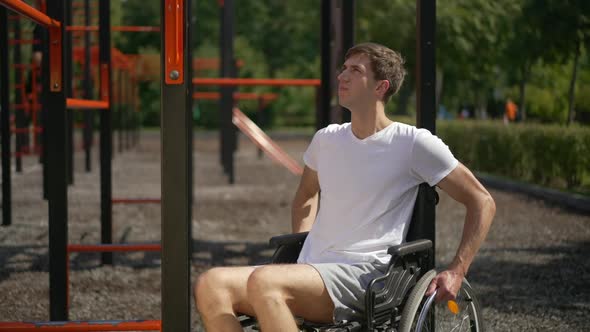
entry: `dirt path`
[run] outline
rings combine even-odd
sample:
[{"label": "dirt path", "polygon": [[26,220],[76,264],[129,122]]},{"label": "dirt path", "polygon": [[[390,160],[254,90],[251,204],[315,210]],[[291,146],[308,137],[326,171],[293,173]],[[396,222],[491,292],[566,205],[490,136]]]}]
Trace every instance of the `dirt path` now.
[{"label": "dirt path", "polygon": [[[590,249],[590,217],[575,214],[520,195],[496,191],[491,191],[497,203],[497,216],[486,243],[471,268],[469,277],[481,300],[489,331],[586,331],[590,329],[590,260],[586,257]],[[299,179],[266,158],[258,159],[255,147],[242,138],[236,158],[236,185],[230,187],[222,175],[218,160],[216,135],[199,135],[195,145],[195,174],[193,279],[203,270],[214,265],[253,264],[266,260],[273,251],[267,245],[268,237],[289,231],[291,199]],[[0,228],[0,320],[48,320],[48,245],[47,205],[41,198],[41,170],[30,156],[25,163],[28,173],[13,176],[13,226]],[[115,266],[99,267],[98,254],[72,255],[71,262],[70,290],[71,298],[70,320],[102,319],[160,319],[160,256],[154,252],[115,255]],[[160,158],[158,133],[143,133],[141,145],[136,149],[115,157],[113,164],[113,197],[160,197]],[[76,157],[75,185],[69,189],[69,243],[97,243],[100,234],[98,166],[96,162],[92,173],[84,173],[81,152]],[[115,205],[113,209],[114,239],[118,242],[158,242],[160,237],[160,206],[153,204],[138,205]],[[449,262],[459,241],[464,213],[463,208],[442,193],[437,211],[437,255],[440,267]],[[290,155],[300,160],[307,143],[304,139],[285,139],[278,142]],[[193,314],[193,330],[200,331],[198,315]]]}]

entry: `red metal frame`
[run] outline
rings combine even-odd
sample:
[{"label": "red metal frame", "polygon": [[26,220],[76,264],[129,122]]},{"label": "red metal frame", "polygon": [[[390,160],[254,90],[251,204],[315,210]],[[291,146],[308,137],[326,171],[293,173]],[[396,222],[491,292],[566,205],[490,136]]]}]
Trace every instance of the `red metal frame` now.
[{"label": "red metal frame", "polygon": [[68,109],[108,109],[109,105],[108,101],[104,101],[90,100],[81,99],[67,98],[66,103]]},{"label": "red metal frame", "polygon": [[0,0],[0,5],[1,5],[32,20],[46,27],[53,27],[60,28],[62,23],[51,18],[40,11],[20,0]]},{"label": "red metal frame", "polygon": [[[160,32],[160,26],[114,26],[110,28],[112,31],[127,32]],[[69,26],[65,28],[67,31],[78,32],[83,32],[87,31],[92,32],[98,32],[98,26]]]},{"label": "red metal frame", "polygon": [[0,322],[0,332],[37,332],[41,331],[48,332],[60,332],[113,331],[161,331],[161,321],[157,320],[139,320],[135,321],[76,321],[54,322],[33,322],[29,323],[19,322]]},{"label": "red metal frame", "polygon": [[165,71],[165,83],[172,85],[184,84],[184,31],[183,27],[184,15],[184,2],[180,0],[166,0],[165,5],[164,23],[165,31],[165,51],[164,55]]},{"label": "red metal frame", "polygon": [[49,29],[49,42],[50,64],[50,90],[54,92],[59,92],[62,88],[62,51],[63,51],[61,27],[57,27],[51,26]]}]

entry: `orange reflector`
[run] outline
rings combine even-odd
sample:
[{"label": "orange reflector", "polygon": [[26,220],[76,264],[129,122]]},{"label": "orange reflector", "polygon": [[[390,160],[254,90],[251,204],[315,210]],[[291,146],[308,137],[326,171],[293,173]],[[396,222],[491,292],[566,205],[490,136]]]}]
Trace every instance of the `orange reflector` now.
[{"label": "orange reflector", "polygon": [[457,315],[459,312],[459,307],[456,301],[451,300],[447,302],[447,306],[450,311],[454,314]]}]

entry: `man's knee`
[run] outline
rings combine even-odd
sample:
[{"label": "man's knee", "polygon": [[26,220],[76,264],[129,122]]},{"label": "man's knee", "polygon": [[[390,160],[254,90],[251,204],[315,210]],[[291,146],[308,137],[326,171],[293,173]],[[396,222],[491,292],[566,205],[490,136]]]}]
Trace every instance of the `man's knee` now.
[{"label": "man's knee", "polygon": [[264,267],[258,267],[249,277],[247,283],[247,291],[248,297],[251,302],[255,302],[258,300],[263,300],[284,301],[284,297],[283,290],[277,278],[286,277],[284,276],[277,276],[276,272],[272,268]]},{"label": "man's knee", "polygon": [[227,278],[229,277],[224,269],[218,268],[213,268],[201,274],[198,278],[194,285],[194,292],[197,309],[202,312],[214,304],[227,299],[227,295],[225,296],[222,294],[227,294]]}]

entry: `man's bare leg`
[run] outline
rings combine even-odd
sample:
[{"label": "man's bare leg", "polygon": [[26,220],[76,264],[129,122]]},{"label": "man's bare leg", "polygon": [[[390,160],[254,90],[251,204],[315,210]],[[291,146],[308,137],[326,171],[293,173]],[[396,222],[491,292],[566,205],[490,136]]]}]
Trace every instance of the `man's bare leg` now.
[{"label": "man's bare leg", "polygon": [[315,322],[332,322],[334,305],[328,294],[320,274],[313,267],[303,264],[289,264],[287,265],[268,265],[260,267],[251,274],[247,282],[247,296],[249,304],[254,310],[262,331],[298,331],[293,315]]},{"label": "man's bare leg", "polygon": [[200,275],[198,280],[195,285],[194,289],[195,301],[205,327],[206,331],[210,332],[219,331],[227,332],[236,331],[242,331],[241,327],[235,313],[238,312],[254,316],[254,311],[247,301],[247,281],[251,274],[256,269],[253,267],[221,267],[209,270]]}]

